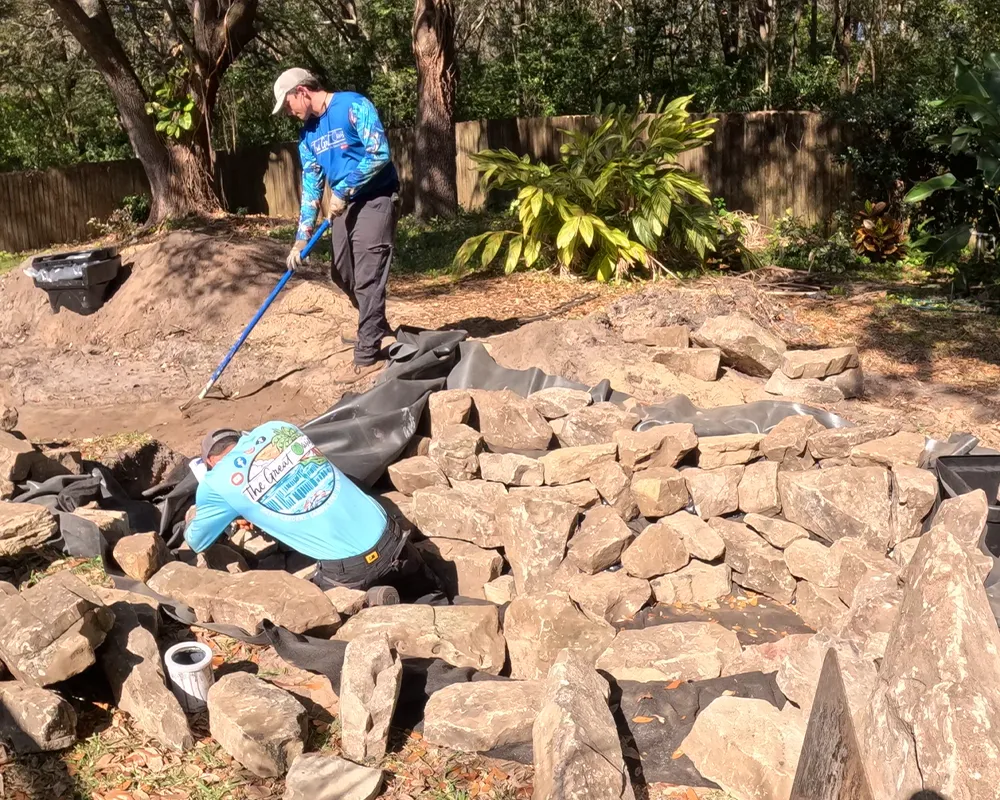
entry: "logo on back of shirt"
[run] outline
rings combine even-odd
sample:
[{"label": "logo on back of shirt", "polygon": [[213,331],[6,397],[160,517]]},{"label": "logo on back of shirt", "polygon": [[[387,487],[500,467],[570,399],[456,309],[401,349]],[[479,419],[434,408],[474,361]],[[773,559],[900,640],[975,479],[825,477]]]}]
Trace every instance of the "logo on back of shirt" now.
[{"label": "logo on back of shirt", "polygon": [[312,141],[312,148],[315,154],[318,155],[332,148],[337,147],[345,150],[348,146],[346,136],[342,128],[336,128],[321,136]]},{"label": "logo on back of shirt", "polygon": [[249,500],[281,515],[298,515],[307,513],[324,504],[334,491],[336,480],[334,468],[327,458],[320,453],[306,436],[290,425],[276,429],[270,443],[258,452],[250,465],[247,486],[242,492]]}]

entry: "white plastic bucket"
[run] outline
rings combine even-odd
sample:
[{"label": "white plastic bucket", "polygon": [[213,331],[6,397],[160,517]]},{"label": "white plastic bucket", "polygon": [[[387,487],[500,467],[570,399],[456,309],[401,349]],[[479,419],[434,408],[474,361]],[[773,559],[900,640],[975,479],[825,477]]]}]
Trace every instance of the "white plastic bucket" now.
[{"label": "white plastic bucket", "polygon": [[189,713],[203,711],[207,706],[207,692],[214,683],[214,673],[212,669],[212,649],[203,643],[186,641],[174,645],[167,650],[164,659],[172,690],[184,709]]}]

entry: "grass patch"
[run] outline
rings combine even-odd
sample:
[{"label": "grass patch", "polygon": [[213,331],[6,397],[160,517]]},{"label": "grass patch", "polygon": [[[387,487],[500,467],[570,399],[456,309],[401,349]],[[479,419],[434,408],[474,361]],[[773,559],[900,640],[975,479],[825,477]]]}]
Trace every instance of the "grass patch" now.
[{"label": "grass patch", "polygon": [[133,449],[137,449],[154,441],[150,434],[138,431],[128,431],[110,435],[88,438],[80,441],[79,445],[82,457],[87,460],[100,461],[102,456],[119,453]]},{"label": "grass patch", "polygon": [[26,258],[31,254],[29,253],[14,253],[0,250],[0,276],[14,269]]},{"label": "grass patch", "polygon": [[[411,215],[401,218],[398,224],[392,271],[398,274],[422,274],[430,276],[437,276],[448,272],[459,246],[469,237],[491,229],[501,229],[510,225],[512,221],[505,216],[497,214],[472,214],[462,213],[452,220],[435,220],[429,223],[421,222]],[[283,225],[267,230],[268,237],[291,246],[296,232],[296,225]],[[318,242],[311,254],[311,261],[317,263],[330,260],[331,254],[331,238],[328,234]]]}]

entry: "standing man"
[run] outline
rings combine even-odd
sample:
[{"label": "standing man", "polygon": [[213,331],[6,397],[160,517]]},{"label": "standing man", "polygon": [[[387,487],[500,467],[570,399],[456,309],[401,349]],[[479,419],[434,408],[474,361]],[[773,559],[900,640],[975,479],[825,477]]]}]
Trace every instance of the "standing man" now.
[{"label": "standing man", "polygon": [[300,133],[299,151],[302,168],[302,191],[299,223],[295,241],[286,262],[291,270],[302,265],[301,251],[312,234],[326,182],[331,186],[330,216],[333,240],[333,267],[330,275],[359,312],[357,336],[344,342],[355,344],[353,366],[340,380],[353,383],[378,368],[382,337],[393,335],[385,315],[387,281],[394,247],[399,180],[391,160],[388,141],[375,107],[369,99],[354,92],[327,92],[314,74],[296,67],[283,72],[274,83],[274,115],[284,111],[304,122]]}]

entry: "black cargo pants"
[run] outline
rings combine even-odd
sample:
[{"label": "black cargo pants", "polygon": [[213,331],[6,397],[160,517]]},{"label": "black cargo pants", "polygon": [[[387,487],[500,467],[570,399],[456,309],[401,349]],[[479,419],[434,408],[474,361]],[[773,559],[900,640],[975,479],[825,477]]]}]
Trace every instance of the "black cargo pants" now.
[{"label": "black cargo pants", "polygon": [[354,363],[369,366],[377,360],[382,338],[392,332],[385,315],[387,284],[394,247],[397,217],[397,195],[393,193],[349,203],[345,212],[335,219],[332,226],[333,252],[332,279],[345,293],[359,313],[357,336],[354,353]]}]

